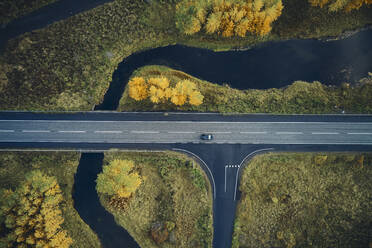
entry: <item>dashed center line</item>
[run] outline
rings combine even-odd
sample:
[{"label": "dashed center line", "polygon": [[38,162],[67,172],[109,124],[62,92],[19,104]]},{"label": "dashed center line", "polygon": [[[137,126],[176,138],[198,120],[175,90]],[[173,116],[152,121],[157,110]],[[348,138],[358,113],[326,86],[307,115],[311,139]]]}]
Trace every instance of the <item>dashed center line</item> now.
[{"label": "dashed center line", "polygon": [[276,132],[276,134],[303,134],[303,132]]},{"label": "dashed center line", "polygon": [[6,133],[15,132],[15,130],[0,130],[1,133]]},{"label": "dashed center line", "polygon": [[144,134],[155,134],[160,132],[158,131],[131,131],[131,133]]},{"label": "dashed center line", "polygon": [[174,134],[189,134],[194,133],[196,132],[187,131],[181,132],[183,131],[170,131],[167,133]]},{"label": "dashed center line", "polygon": [[99,131],[94,131],[94,133],[103,133],[118,134],[123,132],[121,131],[101,131],[97,130]]},{"label": "dashed center line", "polygon": [[22,130],[23,133],[48,133],[52,131],[49,130]]},{"label": "dashed center line", "polygon": [[372,135],[372,133],[348,133],[346,134],[353,135]]},{"label": "dashed center line", "polygon": [[337,132],[312,132],[312,134],[317,135],[329,135],[327,134],[331,135],[335,135],[340,133]]},{"label": "dashed center line", "polygon": [[86,131],[79,130],[75,131],[71,130],[62,130],[57,132],[62,133],[86,133]]},{"label": "dashed center line", "polygon": [[243,134],[267,134],[267,132],[246,132],[245,133],[244,131],[239,133]]}]

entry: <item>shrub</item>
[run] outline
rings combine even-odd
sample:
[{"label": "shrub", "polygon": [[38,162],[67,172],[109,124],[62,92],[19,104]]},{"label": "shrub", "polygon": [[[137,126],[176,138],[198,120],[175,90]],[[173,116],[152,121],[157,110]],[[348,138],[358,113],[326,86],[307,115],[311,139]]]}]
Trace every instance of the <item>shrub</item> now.
[{"label": "shrub", "polygon": [[197,169],[192,168],[191,170],[190,168],[191,177],[193,181],[192,181],[194,186],[199,187],[197,188],[204,189],[205,187],[205,180],[201,172]]},{"label": "shrub", "polygon": [[372,4],[372,0],[309,0],[310,4],[314,6],[322,7],[327,6],[329,11],[333,12],[341,10],[345,10],[346,12],[350,12],[351,10],[358,9],[363,5],[366,4],[364,5]]}]

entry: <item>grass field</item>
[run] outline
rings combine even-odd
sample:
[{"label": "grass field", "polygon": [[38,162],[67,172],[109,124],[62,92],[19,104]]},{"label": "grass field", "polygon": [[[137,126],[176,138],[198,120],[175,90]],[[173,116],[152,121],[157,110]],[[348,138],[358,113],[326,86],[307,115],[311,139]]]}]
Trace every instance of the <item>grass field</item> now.
[{"label": "grass field", "polygon": [[71,248],[101,247],[100,242],[97,236],[81,218],[74,208],[72,196],[72,192],[74,181],[74,177],[79,161],[79,154],[72,152],[0,152],[0,188],[6,189],[10,188],[14,190],[20,182],[24,180],[24,175],[33,170],[40,170],[47,175],[56,177],[62,191],[64,200],[61,206],[62,214],[64,218],[64,223],[61,225],[63,229],[67,230],[68,234],[74,241]]},{"label": "grass field", "polygon": [[[141,247],[146,248],[165,247],[163,248],[178,247],[182,247],[186,248],[193,247],[211,247],[213,233],[212,220],[212,199],[210,186],[204,173],[194,161],[182,154],[171,152],[109,152],[105,153],[104,164],[108,164],[112,159],[127,159],[135,161],[136,169],[144,179],[142,183],[134,195],[125,205],[113,206],[105,195],[100,195],[100,200],[104,207],[114,215],[116,222],[125,228],[137,242]],[[175,228],[170,232],[168,240],[158,246],[152,239],[150,235],[150,229],[152,224],[157,222],[163,223],[167,222],[175,224]]]},{"label": "grass field", "polygon": [[242,196],[237,208],[233,240],[233,248],[242,247],[336,247],[370,247],[372,243],[372,180],[372,153],[272,153],[264,155],[257,156],[247,164],[243,171],[240,186]]},{"label": "grass field", "polygon": [[21,17],[33,11],[51,3],[55,2],[57,0],[2,0],[0,4],[0,26],[4,24],[6,24],[10,22],[14,19]]},{"label": "grass field", "polygon": [[10,110],[90,110],[96,104],[101,102],[112,78],[112,74],[119,62],[134,52],[142,50],[176,43],[219,50],[224,50],[251,46],[267,40],[278,40],[294,38],[316,38],[339,34],[345,30],[359,28],[372,23],[372,8],[363,7],[359,10],[346,14],[342,12],[329,14],[326,9],[314,8],[309,5],[306,0],[284,0],[285,9],[282,15],[274,25],[272,33],[265,37],[248,36],[244,38],[224,38],[199,34],[194,36],[188,36],[180,35],[176,29],[173,17],[175,0],[167,0],[151,1],[151,5],[142,0],[116,0],[62,21],[50,25],[46,28],[28,33],[9,41],[7,46],[0,59],[0,108]]},{"label": "grass field", "polygon": [[300,81],[297,81],[287,87],[278,89],[256,90],[251,89],[247,90],[239,90],[231,88],[227,86],[222,86],[195,78],[183,72],[171,69],[164,66],[145,66],[135,71],[132,76],[146,77],[144,78],[153,77],[164,76],[170,79],[171,85],[183,79],[189,79],[196,83],[201,92],[205,96],[203,104],[196,106],[186,105],[179,107],[171,103],[166,103],[154,104],[148,99],[141,101],[136,101],[129,97],[127,86],[118,107],[118,111],[169,111],[173,110],[192,111],[204,111],[228,113],[263,113],[312,114],[339,113],[343,110],[347,113],[372,113],[372,76],[365,78],[358,84],[352,86],[345,84],[339,87],[324,85],[318,82],[309,83]]}]

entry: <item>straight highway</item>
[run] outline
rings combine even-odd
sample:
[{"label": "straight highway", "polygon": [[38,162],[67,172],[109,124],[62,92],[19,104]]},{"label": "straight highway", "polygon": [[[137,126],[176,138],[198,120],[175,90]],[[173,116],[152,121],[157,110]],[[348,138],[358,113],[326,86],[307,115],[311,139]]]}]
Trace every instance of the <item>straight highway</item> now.
[{"label": "straight highway", "polygon": [[[90,152],[82,154],[82,159],[88,159],[87,166],[79,166],[75,188],[75,203],[80,216],[99,234],[105,247],[120,247],[116,244],[126,242],[125,247],[138,247],[130,244],[117,234],[120,230],[103,227],[101,218],[109,224],[116,222],[103,211],[96,195],[95,182],[103,157],[102,153],[91,153],[98,150],[108,150],[112,148],[156,150],[171,150],[184,153],[194,158],[204,170],[210,182],[213,193],[214,233],[213,248],[231,248],[232,236],[236,205],[240,195],[238,188],[240,175],[246,161],[261,152],[300,151],[372,151],[372,115],[225,115],[209,113],[118,113],[110,112],[58,113],[0,112],[0,146],[2,150],[43,148],[52,149],[70,149]],[[203,141],[199,138],[202,133],[211,133],[215,138],[211,141]],[[90,190],[88,195],[86,189]]]},{"label": "straight highway", "polygon": [[347,145],[357,144],[372,145],[372,122],[353,122],[352,118],[340,122],[298,121],[268,121],[264,122],[254,121],[228,121],[228,116],[225,121],[183,121],[153,120],[141,121],[109,120],[105,121],[99,120],[64,120],[62,114],[60,120],[10,120],[0,119],[0,142],[39,142],[86,143],[205,143],[198,138],[204,133],[212,134],[215,138],[207,143],[226,144],[343,144]]}]

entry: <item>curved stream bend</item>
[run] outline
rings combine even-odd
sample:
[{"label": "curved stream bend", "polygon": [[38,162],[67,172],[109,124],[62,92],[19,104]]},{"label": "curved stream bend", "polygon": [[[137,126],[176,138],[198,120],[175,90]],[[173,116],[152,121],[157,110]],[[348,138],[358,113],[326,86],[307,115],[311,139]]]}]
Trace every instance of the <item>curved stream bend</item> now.
[{"label": "curved stream bend", "polygon": [[[372,30],[366,30],[346,39],[329,42],[324,42],[316,40],[296,40],[268,43],[246,51],[220,52],[215,52],[203,49],[186,47],[177,45],[154,49],[133,54],[120,63],[113,75],[113,79],[108,90],[105,95],[103,103],[95,107],[95,110],[116,110],[127,82],[133,71],[142,66],[151,64],[166,65],[185,72],[205,80],[222,84],[227,82],[232,87],[240,89],[254,88],[258,89],[275,88],[286,86],[296,80],[312,81],[317,80],[327,84],[338,84],[344,81],[355,81],[367,75],[367,71],[372,71]],[[104,247],[117,247],[124,246],[129,248],[139,247],[126,231],[115,223],[113,216],[101,206],[95,188],[95,180],[102,167],[103,154],[82,154],[79,167],[75,177],[75,191],[73,197],[75,201],[75,207],[84,221],[97,233]]]},{"label": "curved stream bend", "polygon": [[345,39],[325,42],[318,40],[294,40],[265,43],[249,50],[241,51],[216,52],[205,49],[188,47],[177,45],[157,48],[136,53],[124,59],[113,74],[113,79],[102,103],[94,109],[99,110],[116,110],[125,87],[134,70],[146,65],[166,65],[185,72],[201,79],[220,84],[227,83],[233,88],[242,89],[257,89],[278,88],[286,86],[297,80],[309,81],[319,81],[328,85],[338,85],[345,81],[354,82],[367,75],[367,73],[372,71],[372,29],[358,33]]},{"label": "curved stream bend", "polygon": [[135,241],[124,228],[116,224],[113,215],[106,211],[106,210],[100,203],[98,195],[95,188],[97,175],[102,171],[103,155],[102,153],[83,153],[81,156],[80,162],[75,176],[73,196],[74,202],[74,206],[80,216],[95,232],[98,236],[103,247],[108,248],[118,248],[122,247],[129,248],[139,248],[138,244]]}]

